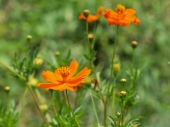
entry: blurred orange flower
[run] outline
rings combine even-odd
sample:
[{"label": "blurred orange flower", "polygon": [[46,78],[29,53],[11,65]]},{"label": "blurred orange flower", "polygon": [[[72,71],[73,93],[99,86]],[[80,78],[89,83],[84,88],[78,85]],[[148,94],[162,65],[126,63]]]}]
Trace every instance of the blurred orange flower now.
[{"label": "blurred orange flower", "polygon": [[82,85],[81,83],[85,76],[89,75],[91,72],[91,70],[86,67],[84,67],[75,77],[74,75],[78,68],[78,63],[75,59],[74,62],[73,60],[69,66],[67,66],[61,67],[56,69],[54,73],[50,71],[46,70],[48,71],[43,71],[42,74],[43,78],[49,82],[51,83],[38,83],[38,87],[43,88],[49,89],[62,91],[67,89],[71,91],[76,91],[78,87]]},{"label": "blurred orange flower", "polygon": [[86,20],[86,18],[88,22],[91,23],[100,19],[101,16],[103,11],[103,7],[99,7],[97,10],[96,15],[89,14],[88,13],[87,18],[84,13],[86,12],[81,13],[79,17],[80,20]]},{"label": "blurred orange flower", "polygon": [[118,4],[116,8],[116,12],[110,9],[106,9],[104,16],[107,20],[109,25],[116,25],[127,26],[132,22],[134,22],[137,26],[140,22],[140,21],[134,14],[137,12],[133,9],[129,8],[130,9],[125,9],[125,7],[123,5],[119,4]]}]

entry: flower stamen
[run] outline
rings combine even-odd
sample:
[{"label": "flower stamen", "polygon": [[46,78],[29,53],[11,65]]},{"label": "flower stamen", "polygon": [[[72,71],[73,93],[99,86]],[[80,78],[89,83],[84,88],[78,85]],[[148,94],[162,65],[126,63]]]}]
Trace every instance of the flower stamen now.
[{"label": "flower stamen", "polygon": [[67,66],[63,67],[60,67],[59,70],[60,74],[64,77],[67,77],[70,73],[70,68]]},{"label": "flower stamen", "polygon": [[125,9],[125,6],[124,6],[120,4],[118,4],[116,8],[116,12],[119,14],[120,14],[124,13]]}]

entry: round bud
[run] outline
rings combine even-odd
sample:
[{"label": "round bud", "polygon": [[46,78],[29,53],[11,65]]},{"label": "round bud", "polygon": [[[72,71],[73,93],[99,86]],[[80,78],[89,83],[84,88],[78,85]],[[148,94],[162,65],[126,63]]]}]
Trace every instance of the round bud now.
[{"label": "round bud", "polygon": [[114,63],[113,66],[113,70],[115,75],[119,72],[121,67],[119,63]]},{"label": "round bud", "polygon": [[121,113],[119,112],[117,112],[117,116],[120,117],[121,115]]},{"label": "round bud", "polygon": [[10,87],[8,86],[7,85],[4,89],[7,94],[10,92]]},{"label": "round bud", "polygon": [[28,42],[32,40],[32,36],[30,34],[29,36],[28,34],[27,39]]},{"label": "round bud", "polygon": [[138,43],[137,41],[133,41],[131,42],[132,48],[136,49],[135,48],[137,47]]},{"label": "round bud", "polygon": [[123,86],[125,86],[127,81],[125,78],[123,78],[120,80]]},{"label": "round bud", "polygon": [[55,53],[56,56],[59,56],[60,54],[59,50],[58,52],[57,50]]},{"label": "round bud", "polygon": [[33,62],[33,64],[37,67],[38,67],[43,64],[43,59],[39,58],[35,58]]},{"label": "round bud", "polygon": [[87,18],[90,13],[90,11],[86,9],[86,10],[83,11],[85,17]]},{"label": "round bud", "polygon": [[127,93],[125,92],[127,91],[122,91],[120,92],[120,96],[123,100],[125,98]]},{"label": "round bud", "polygon": [[46,104],[42,104],[38,107],[44,112],[48,110],[48,106]]},{"label": "round bud", "polygon": [[93,39],[93,34],[88,34],[88,38],[91,43]]}]

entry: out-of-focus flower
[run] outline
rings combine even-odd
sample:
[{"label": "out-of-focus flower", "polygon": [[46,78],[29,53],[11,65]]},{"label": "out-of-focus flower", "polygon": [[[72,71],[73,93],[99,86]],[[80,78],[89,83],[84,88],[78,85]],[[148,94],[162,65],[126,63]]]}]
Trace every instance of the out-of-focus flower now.
[{"label": "out-of-focus flower", "polygon": [[84,10],[84,12],[80,14],[79,19],[82,20],[86,20],[90,23],[91,23],[100,19],[101,16],[103,11],[103,7],[99,7],[97,10],[96,15],[95,15],[90,14],[90,11],[89,14],[86,14],[86,11],[88,10]]},{"label": "out-of-focus flower", "polygon": [[130,9],[125,9],[125,7],[123,5],[119,4],[118,4],[116,8],[116,12],[110,9],[106,9],[104,16],[107,20],[109,25],[116,25],[127,26],[132,22],[134,22],[137,26],[140,22],[140,21],[135,15],[136,11],[134,9],[128,8]]},{"label": "out-of-focus flower", "polygon": [[76,91],[80,85],[81,87],[82,85],[82,80],[87,76],[90,74],[91,70],[86,67],[84,67],[75,77],[74,75],[76,72],[78,68],[78,63],[75,59],[74,62],[73,60],[69,66],[67,66],[61,67],[56,69],[54,73],[50,71],[43,71],[42,74],[43,78],[49,82],[51,83],[38,83],[38,87],[43,88],[49,89],[62,91],[67,89],[71,91]]}]

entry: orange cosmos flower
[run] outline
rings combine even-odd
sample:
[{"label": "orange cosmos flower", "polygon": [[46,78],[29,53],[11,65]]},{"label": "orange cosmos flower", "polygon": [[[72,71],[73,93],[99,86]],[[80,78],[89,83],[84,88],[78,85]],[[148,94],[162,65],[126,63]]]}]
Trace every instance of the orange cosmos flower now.
[{"label": "orange cosmos flower", "polygon": [[121,4],[117,5],[116,10],[116,12],[110,9],[106,9],[104,16],[107,20],[109,25],[118,25],[120,24],[122,26],[127,26],[132,22],[134,22],[137,26],[140,22],[140,20],[134,15],[136,12],[135,10],[130,8],[131,9],[124,9],[126,8],[122,5]]},{"label": "orange cosmos flower", "polygon": [[42,74],[43,78],[49,82],[51,83],[38,83],[38,87],[43,88],[49,89],[62,91],[67,89],[71,91],[76,91],[79,85],[80,87],[81,85],[81,83],[85,76],[89,75],[91,71],[91,70],[86,67],[84,67],[75,77],[74,75],[78,68],[78,63],[75,59],[74,62],[73,60],[69,66],[67,66],[61,67],[56,69],[54,73],[50,71],[46,70],[48,71],[43,71]]},{"label": "orange cosmos flower", "polygon": [[88,11],[88,13],[91,13],[87,10],[84,10],[84,12],[80,14],[79,19],[82,20],[86,20],[90,23],[91,23],[100,19],[101,16],[103,11],[103,7],[99,7],[97,10],[96,15],[88,14],[87,13],[87,17],[85,13]]}]

